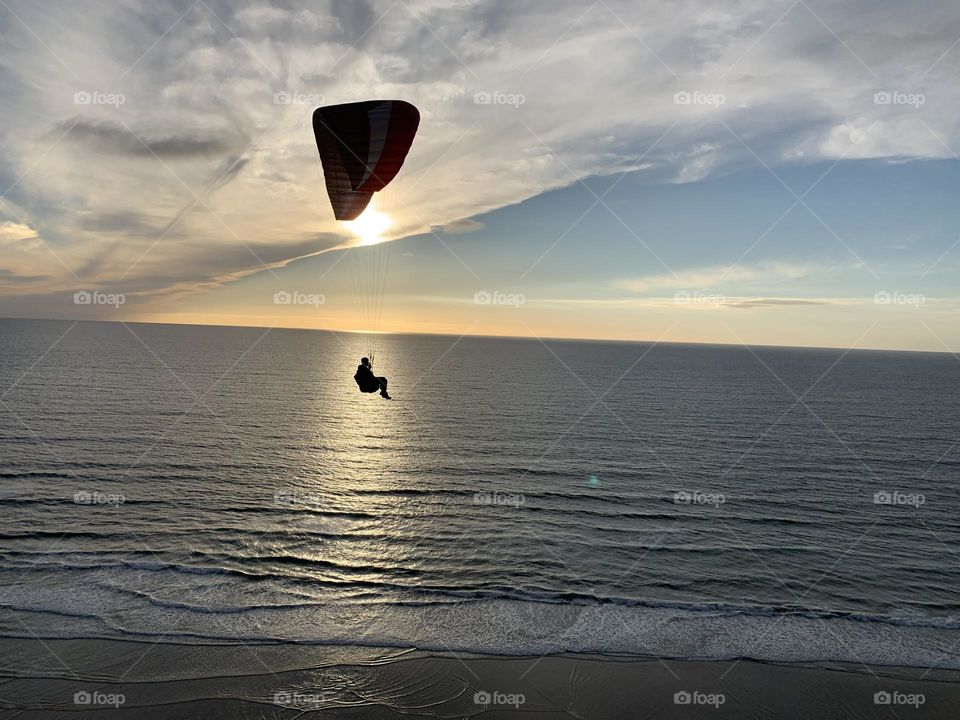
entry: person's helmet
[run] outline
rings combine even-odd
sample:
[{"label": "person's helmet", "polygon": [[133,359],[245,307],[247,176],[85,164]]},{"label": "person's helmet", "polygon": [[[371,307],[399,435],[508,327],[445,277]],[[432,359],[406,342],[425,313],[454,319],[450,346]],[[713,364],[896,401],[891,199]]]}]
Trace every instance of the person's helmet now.
[{"label": "person's helmet", "polygon": [[369,359],[366,357],[362,357],[361,360],[361,364],[364,365],[369,365],[370,363]]}]

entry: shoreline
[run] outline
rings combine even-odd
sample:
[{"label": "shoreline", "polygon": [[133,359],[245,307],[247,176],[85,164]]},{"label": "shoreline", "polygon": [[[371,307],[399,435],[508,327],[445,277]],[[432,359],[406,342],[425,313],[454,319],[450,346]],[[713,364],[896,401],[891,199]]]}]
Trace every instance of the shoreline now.
[{"label": "shoreline", "polygon": [[301,715],[338,718],[465,717],[517,717],[535,712],[538,718],[572,717],[739,718],[749,717],[890,718],[892,710],[900,718],[953,718],[960,703],[960,670],[836,663],[772,663],[746,659],[723,661],[662,660],[648,657],[564,654],[541,657],[428,652],[410,649],[284,644],[256,645],[192,645],[119,640],[40,640],[1,638],[0,673],[4,678],[3,718],[98,717],[177,718],[291,718]]},{"label": "shoreline", "polygon": [[570,654],[577,657],[626,658],[660,658],[680,661],[727,662],[739,657],[767,663],[864,664],[873,667],[942,668],[960,672],[960,657],[955,651],[960,632],[949,619],[895,619],[872,615],[817,611],[772,612],[759,608],[655,602],[586,604],[489,598],[420,605],[388,604],[377,607],[362,605],[350,613],[337,612],[318,600],[263,608],[241,606],[245,611],[221,615],[216,608],[165,602],[163,596],[137,599],[113,616],[91,616],[80,606],[101,607],[105,597],[76,588],[73,603],[43,610],[14,608],[0,623],[0,638],[144,642],[186,646],[285,645],[336,649],[343,647],[407,649],[466,655],[518,657]]}]

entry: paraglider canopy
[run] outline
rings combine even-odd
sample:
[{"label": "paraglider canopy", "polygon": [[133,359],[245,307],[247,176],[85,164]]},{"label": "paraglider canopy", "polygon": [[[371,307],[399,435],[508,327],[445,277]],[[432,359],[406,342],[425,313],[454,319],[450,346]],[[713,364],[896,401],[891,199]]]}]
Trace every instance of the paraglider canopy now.
[{"label": "paraglider canopy", "polygon": [[313,115],[313,128],[323,168],[327,192],[337,220],[352,220],[358,217],[368,205],[374,193],[384,188],[398,173],[411,146],[419,124],[420,114],[414,106],[401,100],[374,100],[317,108]]},{"label": "paraglider canopy", "polygon": [[[372,208],[364,213],[374,193],[381,190],[394,179],[404,162],[419,126],[420,113],[414,106],[401,100],[372,100],[317,108],[313,114],[312,123],[325,179],[327,193],[336,219],[340,221],[355,221],[350,228],[361,240],[362,247],[354,247],[348,250],[353,262],[352,276],[360,325],[367,334],[367,354],[373,359],[388,268],[388,243],[381,242],[381,234],[390,224],[389,216]],[[382,382],[383,396],[386,397],[386,378],[375,378]]]}]

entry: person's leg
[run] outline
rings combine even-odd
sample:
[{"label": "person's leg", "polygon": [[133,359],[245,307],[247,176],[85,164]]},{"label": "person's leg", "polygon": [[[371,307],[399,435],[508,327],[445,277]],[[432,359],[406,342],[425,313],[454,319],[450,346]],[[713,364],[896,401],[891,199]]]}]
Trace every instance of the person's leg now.
[{"label": "person's leg", "polygon": [[383,396],[388,396],[387,387],[387,382],[388,384],[387,378],[383,377],[378,377],[377,379],[380,384],[380,394]]}]

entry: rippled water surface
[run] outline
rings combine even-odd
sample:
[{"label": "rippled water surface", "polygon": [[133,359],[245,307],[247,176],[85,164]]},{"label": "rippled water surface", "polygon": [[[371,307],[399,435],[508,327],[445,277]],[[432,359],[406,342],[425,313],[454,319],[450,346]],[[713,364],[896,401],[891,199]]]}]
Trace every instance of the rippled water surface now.
[{"label": "rippled water surface", "polygon": [[938,354],[408,336],[381,338],[376,371],[389,377],[393,402],[358,393],[351,378],[364,345],[360,336],[309,331],[0,320],[0,603],[0,633],[24,637],[164,637],[178,642],[287,640],[523,654],[570,650],[713,657],[853,660],[960,667],[955,648],[960,636],[960,418],[960,359]]}]

